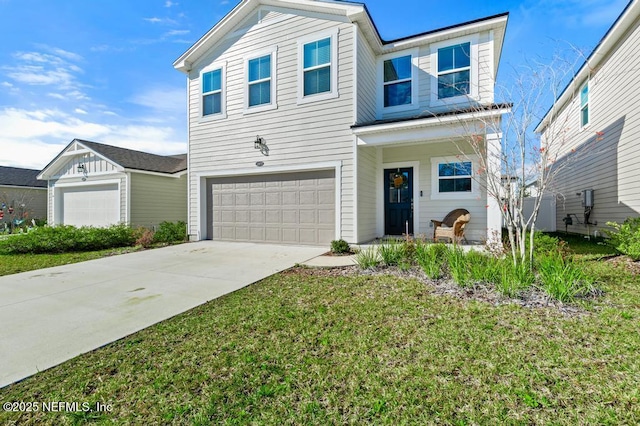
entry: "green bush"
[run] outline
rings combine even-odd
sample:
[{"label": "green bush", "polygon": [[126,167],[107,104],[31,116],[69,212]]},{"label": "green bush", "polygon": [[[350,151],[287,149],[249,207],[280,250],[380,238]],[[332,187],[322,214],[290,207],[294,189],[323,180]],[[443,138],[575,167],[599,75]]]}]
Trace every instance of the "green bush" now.
[{"label": "green bush", "polygon": [[380,263],[380,258],[378,252],[375,247],[370,247],[364,250],[360,250],[355,256],[355,260],[359,267],[363,269],[376,268]]},{"label": "green bush", "polygon": [[531,268],[529,263],[519,263],[514,265],[511,259],[501,259],[499,274],[496,284],[498,291],[502,293],[503,295],[511,297],[516,296],[519,292],[532,286],[535,281],[535,276]]},{"label": "green bush", "polygon": [[183,242],[187,240],[187,229],[185,221],[171,222],[165,222],[160,223],[153,237],[153,243],[166,243]]},{"label": "green bush", "polygon": [[403,263],[407,263],[406,249],[405,245],[398,240],[388,240],[379,245],[379,253],[383,263],[387,266],[392,266],[399,265]]},{"label": "green bush", "polygon": [[433,244],[422,242],[418,242],[415,247],[415,257],[416,261],[430,279],[439,279],[442,275],[443,263],[444,263],[447,251],[447,247],[442,243]]},{"label": "green bush", "polygon": [[331,241],[331,252],[337,254],[341,254],[350,253],[351,249],[349,245],[345,240],[341,239],[337,240],[335,240]]},{"label": "green bush", "polygon": [[116,225],[106,228],[83,227],[79,228],[67,225],[58,225],[51,227],[42,227],[36,228],[27,233],[15,235],[5,240],[0,241],[0,252],[9,254],[32,253],[58,253],[80,251],[89,251],[120,247],[132,246],[135,241],[134,231],[126,225]]},{"label": "green bush", "polygon": [[640,260],[640,217],[628,218],[621,224],[614,222],[608,222],[607,225],[614,229],[607,232],[610,238],[610,244],[621,253],[629,256],[634,260]]},{"label": "green bush", "polygon": [[572,301],[575,297],[588,294],[594,287],[594,279],[584,272],[583,269],[569,260],[565,259],[558,255],[549,255],[540,257],[537,261],[537,268],[544,291],[554,298],[562,302]]}]

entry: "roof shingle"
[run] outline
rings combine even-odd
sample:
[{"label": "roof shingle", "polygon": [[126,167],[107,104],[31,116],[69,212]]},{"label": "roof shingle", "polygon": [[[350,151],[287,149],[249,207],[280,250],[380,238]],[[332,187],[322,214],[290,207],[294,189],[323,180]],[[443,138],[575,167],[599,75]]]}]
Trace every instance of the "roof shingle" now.
[{"label": "roof shingle", "polygon": [[23,187],[32,187],[47,188],[47,182],[39,180],[36,178],[40,172],[39,170],[12,167],[0,166],[0,185]]}]

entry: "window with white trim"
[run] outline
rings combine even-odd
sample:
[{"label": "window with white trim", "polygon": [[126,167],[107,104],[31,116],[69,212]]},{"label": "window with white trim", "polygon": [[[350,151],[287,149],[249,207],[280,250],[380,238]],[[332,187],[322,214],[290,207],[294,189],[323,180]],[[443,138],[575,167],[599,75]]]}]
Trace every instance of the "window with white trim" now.
[{"label": "window with white trim", "polygon": [[270,49],[261,51],[245,57],[245,92],[244,113],[252,113],[277,108],[276,97],[276,62],[277,46]]},{"label": "window with white trim", "polygon": [[248,106],[252,107],[271,103],[271,55],[266,55],[248,61]]},{"label": "window with white trim", "polygon": [[298,41],[299,67],[298,82],[299,86],[298,91],[298,103],[303,103],[332,98],[338,96],[337,67],[337,40],[338,30],[337,29],[303,38]]},{"label": "window with white trim", "polygon": [[202,74],[202,88],[203,116],[221,113],[222,107],[222,69],[217,69],[217,70],[206,72]]},{"label": "window with white trim", "polygon": [[471,192],[472,182],[472,161],[461,161],[463,162],[439,163],[438,166],[438,193],[464,192]]},{"label": "window with white trim", "polygon": [[327,37],[304,45],[303,52],[304,57],[303,62],[303,72],[304,96],[313,95],[331,91],[331,38]]},{"label": "window with white trim", "polygon": [[471,94],[471,42],[466,42],[446,47],[439,48],[437,52],[437,59],[438,99],[442,99]]},{"label": "window with white trim", "polygon": [[474,166],[476,160],[473,158],[439,157],[434,157],[431,159],[432,167],[432,192],[431,197],[434,199],[467,199],[477,197],[479,189],[476,181],[473,176]]},{"label": "window with white trim", "polygon": [[589,86],[587,81],[580,91],[580,117],[581,127],[584,127],[588,125],[590,117],[589,114]]},{"label": "window with white trim", "polygon": [[224,80],[225,76],[225,69],[224,65],[216,65],[214,64],[202,70],[200,74],[201,86],[201,117],[206,118],[215,117],[224,118],[226,112],[225,103],[225,84]]},{"label": "window with white trim", "polygon": [[412,55],[398,57],[389,59],[383,62],[383,104],[384,108],[412,104]]}]

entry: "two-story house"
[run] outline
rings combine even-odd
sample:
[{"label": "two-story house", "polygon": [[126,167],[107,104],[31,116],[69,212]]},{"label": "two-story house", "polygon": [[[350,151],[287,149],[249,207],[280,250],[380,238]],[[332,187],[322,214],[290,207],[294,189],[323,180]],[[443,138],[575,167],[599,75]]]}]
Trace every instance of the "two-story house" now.
[{"label": "two-story house", "polygon": [[640,109],[638,102],[640,89],[640,0],[632,0],[628,5],[583,64],[570,83],[549,110],[535,130],[541,134],[542,143],[557,150],[559,157],[556,163],[557,173],[548,191],[556,196],[556,220],[558,229],[590,235],[600,235],[607,222],[612,221],[621,223],[628,217],[637,217],[640,213],[640,175],[635,160],[640,158]]},{"label": "two-story house", "polygon": [[507,13],[395,40],[383,41],[364,3],[326,0],[243,0],[173,64],[187,75],[188,105],[189,235],[193,239],[322,244],[341,238],[356,244],[387,235],[432,235],[431,219],[439,219],[455,208],[466,208],[473,216],[466,232],[467,240],[483,240],[501,228],[500,210],[478,177],[478,160],[471,155],[461,155],[471,127],[495,155],[499,151],[501,134],[484,125],[489,119],[496,123],[509,108],[494,103],[494,86],[508,18]]}]

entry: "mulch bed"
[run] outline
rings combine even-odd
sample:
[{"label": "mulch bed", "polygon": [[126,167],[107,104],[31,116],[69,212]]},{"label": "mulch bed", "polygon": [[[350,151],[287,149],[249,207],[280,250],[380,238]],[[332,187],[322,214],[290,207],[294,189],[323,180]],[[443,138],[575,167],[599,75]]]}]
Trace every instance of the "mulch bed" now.
[{"label": "mulch bed", "polygon": [[[432,280],[428,278],[420,268],[413,268],[406,270],[402,270],[392,267],[381,267],[363,270],[356,266],[349,266],[345,267],[324,268],[306,267],[295,267],[283,273],[310,277],[314,276],[329,277],[351,276],[366,275],[364,276],[392,275],[407,279],[414,278],[424,283],[437,295],[454,297],[464,300],[476,300],[496,306],[513,304],[530,309],[551,309],[569,317],[575,317],[588,315],[592,313],[577,305],[566,304],[549,297],[546,293],[534,288],[520,293],[517,298],[511,298],[503,295],[491,286],[482,284],[466,287],[459,286],[453,280],[447,279]],[[582,300],[594,299],[602,295],[601,291],[596,290]]]}]

